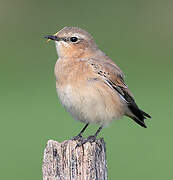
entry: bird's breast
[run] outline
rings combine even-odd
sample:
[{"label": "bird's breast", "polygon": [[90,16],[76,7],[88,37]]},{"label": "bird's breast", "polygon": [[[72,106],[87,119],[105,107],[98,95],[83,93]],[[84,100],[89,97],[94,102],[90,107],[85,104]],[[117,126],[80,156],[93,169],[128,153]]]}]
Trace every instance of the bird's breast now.
[{"label": "bird's breast", "polygon": [[121,118],[124,114],[124,104],[117,92],[104,83],[105,82],[101,79],[90,70],[87,63],[81,62],[69,62],[57,61],[57,64],[55,65],[56,87],[59,98],[62,104],[69,113],[77,120],[88,123],[108,124],[113,120],[111,119],[116,119]]}]

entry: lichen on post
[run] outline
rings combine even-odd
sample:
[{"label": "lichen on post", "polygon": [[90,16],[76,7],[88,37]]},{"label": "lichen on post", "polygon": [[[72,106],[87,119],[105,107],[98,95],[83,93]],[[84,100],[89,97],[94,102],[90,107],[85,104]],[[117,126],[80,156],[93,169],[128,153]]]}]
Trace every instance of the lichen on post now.
[{"label": "lichen on post", "polygon": [[103,139],[101,138],[91,143],[89,142],[81,146],[76,148],[77,142],[78,141],[72,140],[67,140],[61,143],[57,142],[58,141],[49,140],[46,147],[44,151],[43,165],[42,168],[43,176],[43,180],[107,180],[107,171],[106,154],[105,143]]}]

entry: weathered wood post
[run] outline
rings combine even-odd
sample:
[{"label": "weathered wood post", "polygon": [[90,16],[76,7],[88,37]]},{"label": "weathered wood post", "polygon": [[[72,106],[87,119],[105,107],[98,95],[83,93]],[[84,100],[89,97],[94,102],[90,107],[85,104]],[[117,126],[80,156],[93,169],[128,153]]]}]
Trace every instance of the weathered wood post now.
[{"label": "weathered wood post", "polygon": [[43,180],[107,180],[107,171],[106,154],[105,143],[103,139],[99,139],[92,143],[87,143],[80,147],[76,148],[77,142],[78,141],[72,140],[67,140],[61,143],[57,142],[58,141],[49,140],[46,147],[44,151],[44,156],[42,169],[43,175]]}]

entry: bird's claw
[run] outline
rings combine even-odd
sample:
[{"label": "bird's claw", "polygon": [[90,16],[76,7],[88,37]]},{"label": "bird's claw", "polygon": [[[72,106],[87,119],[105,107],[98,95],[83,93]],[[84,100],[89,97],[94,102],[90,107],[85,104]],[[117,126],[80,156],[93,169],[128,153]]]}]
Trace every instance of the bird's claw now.
[{"label": "bird's claw", "polygon": [[82,135],[79,134],[79,135],[73,137],[71,140],[78,141],[82,141],[83,139]]},{"label": "bird's claw", "polygon": [[77,143],[76,148],[81,146],[88,142],[92,143],[93,142],[96,140],[96,136],[90,136],[86,139],[83,139],[79,142]]}]

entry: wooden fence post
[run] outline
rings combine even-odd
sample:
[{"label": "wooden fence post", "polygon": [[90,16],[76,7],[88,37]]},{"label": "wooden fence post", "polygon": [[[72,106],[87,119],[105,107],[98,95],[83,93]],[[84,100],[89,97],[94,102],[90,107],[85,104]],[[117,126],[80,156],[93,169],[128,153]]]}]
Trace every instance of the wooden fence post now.
[{"label": "wooden fence post", "polygon": [[106,154],[105,143],[103,139],[99,139],[92,143],[87,143],[80,147],[76,147],[77,141],[73,140],[67,140],[61,143],[57,142],[58,141],[49,140],[46,147],[44,151],[44,155],[42,168],[43,176],[43,180],[107,180],[107,171]]}]

